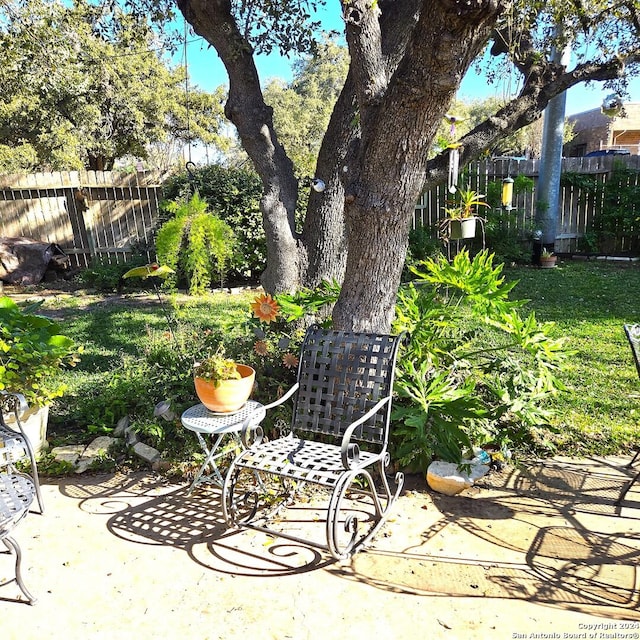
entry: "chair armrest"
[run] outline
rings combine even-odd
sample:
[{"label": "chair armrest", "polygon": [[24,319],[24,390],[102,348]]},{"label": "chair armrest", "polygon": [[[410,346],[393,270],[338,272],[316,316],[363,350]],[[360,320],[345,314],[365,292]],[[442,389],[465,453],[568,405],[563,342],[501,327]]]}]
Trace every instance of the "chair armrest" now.
[{"label": "chair armrest", "polygon": [[290,398],[299,388],[299,384],[297,381],[285,394],[273,402],[256,409],[249,417],[245,419],[241,432],[241,440],[243,445],[247,448],[250,446],[249,439],[251,435],[251,430],[255,431],[255,438],[253,444],[259,444],[263,436],[263,431],[260,424],[266,415],[266,411],[282,404]]},{"label": "chair armrest", "polygon": [[29,406],[23,394],[1,390],[0,393],[0,425],[11,431],[18,432],[13,428],[8,426],[4,418],[4,410],[12,411],[16,418],[16,422],[19,432],[26,437],[26,436],[21,423],[20,416],[27,410]]},{"label": "chair armrest", "polygon": [[297,391],[299,387],[299,383],[297,381],[285,394],[275,401],[269,404],[264,405],[264,409],[268,410],[277,406],[285,402]]},{"label": "chair armrest", "polygon": [[352,469],[357,467],[359,451],[358,445],[352,445],[350,441],[354,431],[358,427],[369,419],[379,411],[385,405],[391,402],[393,396],[387,396],[376,403],[368,412],[352,423],[348,427],[343,435],[341,446],[341,458],[343,466],[347,469]]}]

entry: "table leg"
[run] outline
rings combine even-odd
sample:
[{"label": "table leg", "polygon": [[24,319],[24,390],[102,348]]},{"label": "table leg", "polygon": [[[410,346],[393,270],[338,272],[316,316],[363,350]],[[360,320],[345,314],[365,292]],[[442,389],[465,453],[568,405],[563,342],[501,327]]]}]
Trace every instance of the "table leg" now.
[{"label": "table leg", "polygon": [[[208,446],[204,437],[200,432],[195,432],[201,448],[205,454],[205,460],[195,477],[186,495],[190,495],[198,484],[209,483],[213,483],[222,488],[223,478],[217,465],[214,461],[226,452],[217,452],[220,445],[225,435],[230,435],[241,447],[241,441],[239,435],[233,432],[217,434],[211,447]],[[209,468],[213,477],[203,477],[203,473]]]}]

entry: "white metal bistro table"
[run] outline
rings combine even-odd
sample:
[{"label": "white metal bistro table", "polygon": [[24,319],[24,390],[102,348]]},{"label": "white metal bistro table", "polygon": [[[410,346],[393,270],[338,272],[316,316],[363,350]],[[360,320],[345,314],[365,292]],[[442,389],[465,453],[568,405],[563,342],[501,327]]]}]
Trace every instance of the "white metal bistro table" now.
[{"label": "white metal bistro table", "polygon": [[[198,472],[187,493],[188,496],[199,484],[208,483],[214,483],[221,487],[223,483],[222,475],[216,463],[217,459],[224,455],[226,451],[219,451],[220,445],[225,436],[229,435],[242,447],[240,433],[245,424],[251,423],[256,425],[264,419],[266,412],[263,405],[257,401],[249,400],[240,410],[226,414],[222,414],[211,412],[202,404],[195,405],[184,412],[181,417],[181,422],[186,429],[194,432],[205,455],[205,461]],[[206,469],[210,469],[210,474],[205,475]],[[210,442],[206,442],[209,436]]]}]

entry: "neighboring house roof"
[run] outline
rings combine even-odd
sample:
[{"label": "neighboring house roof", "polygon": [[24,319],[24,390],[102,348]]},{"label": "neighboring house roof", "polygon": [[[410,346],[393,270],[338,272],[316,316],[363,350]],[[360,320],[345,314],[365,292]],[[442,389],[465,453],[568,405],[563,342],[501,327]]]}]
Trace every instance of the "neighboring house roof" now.
[{"label": "neighboring house roof", "polygon": [[574,138],[564,146],[564,156],[584,156],[591,152],[611,150],[625,150],[634,155],[640,155],[640,102],[629,102],[624,104],[622,113],[614,117],[608,117],[598,108],[572,115],[566,118],[573,126]]}]

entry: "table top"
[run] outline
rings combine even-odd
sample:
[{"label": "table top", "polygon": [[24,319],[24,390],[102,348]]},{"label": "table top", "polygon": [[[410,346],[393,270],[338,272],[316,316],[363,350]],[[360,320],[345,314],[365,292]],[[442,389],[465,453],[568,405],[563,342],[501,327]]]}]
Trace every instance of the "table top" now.
[{"label": "table top", "polygon": [[256,401],[250,400],[240,409],[236,412],[225,414],[214,413],[208,410],[202,403],[189,408],[181,415],[181,421],[184,427],[192,431],[202,433],[220,433],[240,431],[248,418],[252,417],[252,422],[259,423],[264,417],[266,413],[262,404]]}]

